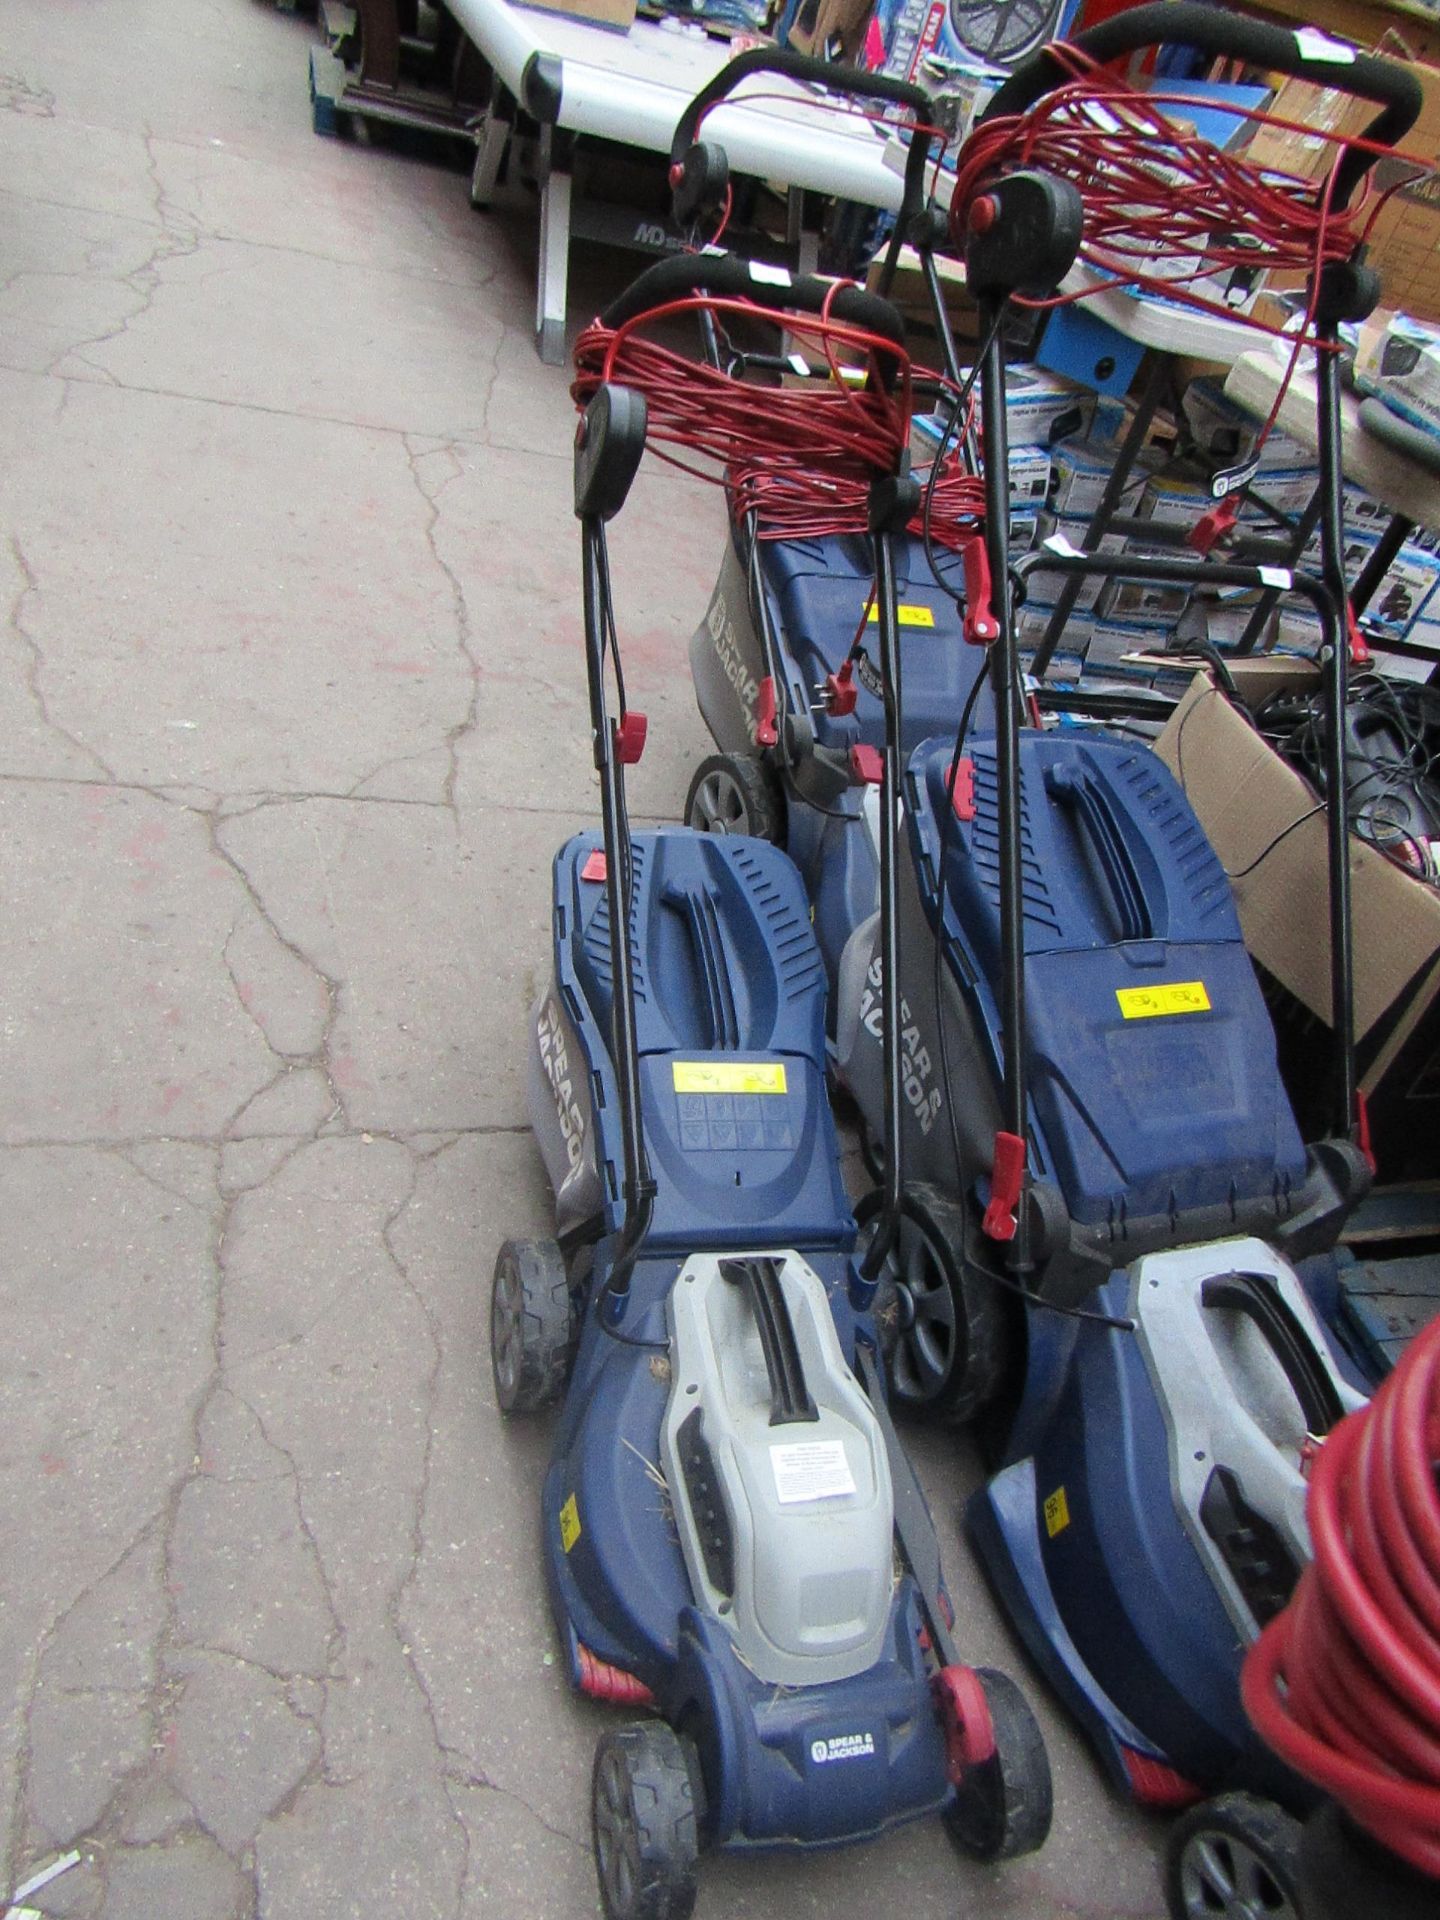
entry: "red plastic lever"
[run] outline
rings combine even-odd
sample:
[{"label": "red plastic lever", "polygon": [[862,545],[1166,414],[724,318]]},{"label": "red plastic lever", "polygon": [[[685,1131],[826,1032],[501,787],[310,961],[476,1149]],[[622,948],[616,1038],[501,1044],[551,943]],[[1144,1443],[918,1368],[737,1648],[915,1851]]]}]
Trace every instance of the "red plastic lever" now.
[{"label": "red plastic lever", "polygon": [[962,550],[966,603],[963,625],[964,639],[971,644],[989,646],[999,637],[999,626],[992,609],[992,581],[987,550],[983,537],[976,535],[965,541]]},{"label": "red plastic lever", "polygon": [[882,783],[884,767],[883,758],[879,750],[868,743],[856,743],[849,748],[849,760],[853,776],[858,784],[866,785],[871,784],[878,785]]},{"label": "red plastic lever", "polygon": [[1202,555],[1208,555],[1217,542],[1232,530],[1238,518],[1238,495],[1230,495],[1213,508],[1202,514],[1188,535],[1187,544]]},{"label": "red plastic lever", "polygon": [[1355,1095],[1355,1142],[1368,1164],[1372,1175],[1378,1170],[1376,1157],[1372,1145],[1368,1098],[1364,1091],[1357,1088]]},{"label": "red plastic lever", "polygon": [[778,735],[775,723],[777,710],[775,686],[772,676],[766,675],[760,680],[757,691],[756,714],[756,744],[761,747],[774,747],[778,741]]},{"label": "red plastic lever", "polygon": [[631,709],[626,712],[614,728],[614,740],[616,757],[622,765],[634,765],[640,761],[646,742],[648,723],[644,713]]},{"label": "red plastic lever", "polygon": [[956,818],[963,822],[973,821],[976,815],[976,807],[974,785],[974,763],[972,758],[965,756],[956,761],[951,789],[952,803]]},{"label": "red plastic lever", "polygon": [[1008,1242],[1014,1238],[1017,1229],[1016,1212],[1019,1202],[1026,1157],[1025,1143],[1019,1136],[1003,1131],[996,1131],[991,1179],[991,1196],[982,1223],[983,1232],[994,1241]]},{"label": "red plastic lever", "polygon": [[826,710],[831,716],[844,717],[854,713],[859,692],[853,680],[853,662],[847,658],[837,674],[827,674],[823,690]]},{"label": "red plastic lever", "polygon": [[1372,665],[1373,655],[1365,637],[1360,629],[1354,613],[1347,602],[1346,613],[1350,664],[1359,667]]}]

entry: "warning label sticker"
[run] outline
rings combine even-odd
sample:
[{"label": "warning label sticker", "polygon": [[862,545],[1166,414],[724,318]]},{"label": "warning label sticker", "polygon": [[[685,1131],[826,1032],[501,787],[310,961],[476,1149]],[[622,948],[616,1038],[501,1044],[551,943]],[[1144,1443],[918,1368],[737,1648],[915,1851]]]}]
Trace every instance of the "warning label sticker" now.
[{"label": "warning label sticker", "polygon": [[1123,1018],[1127,1020],[1169,1015],[1179,1015],[1211,1010],[1211,1003],[1203,981],[1161,983],[1151,987],[1116,989],[1116,995]]},{"label": "warning label sticker", "polygon": [[672,1065],[673,1088],[678,1093],[783,1094],[787,1091],[786,1070],[784,1062],[676,1061]]},{"label": "warning label sticker", "polygon": [[[897,605],[898,624],[902,627],[933,629],[936,625],[935,614],[929,606],[912,603],[901,603]],[[878,608],[872,601],[867,612],[867,624],[878,624]]]},{"label": "warning label sticker", "polygon": [[854,1494],[857,1490],[842,1442],[837,1440],[772,1445],[769,1451],[778,1499],[781,1504],[796,1504]]},{"label": "warning label sticker", "polygon": [[582,1530],[578,1514],[578,1507],[575,1495],[572,1493],[560,1509],[559,1518],[559,1526],[562,1548],[568,1554],[580,1536]]},{"label": "warning label sticker", "polygon": [[1043,1512],[1048,1537],[1053,1538],[1071,1523],[1065,1489],[1061,1485],[1043,1502]]}]

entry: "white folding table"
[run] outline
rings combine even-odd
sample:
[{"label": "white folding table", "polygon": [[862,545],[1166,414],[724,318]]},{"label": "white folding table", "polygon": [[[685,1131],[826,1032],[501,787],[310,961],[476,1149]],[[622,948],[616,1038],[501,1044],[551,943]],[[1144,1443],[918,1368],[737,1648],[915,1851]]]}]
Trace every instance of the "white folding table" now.
[{"label": "white folding table", "polygon": [[[667,156],[682,109],[731,57],[728,43],[640,18],[623,34],[575,18],[498,0],[445,0],[451,13],[492,68],[499,87],[541,126],[540,249],[536,311],[537,346],[543,360],[557,365],[562,358],[572,203],[572,176],[553,146],[556,131],[598,137]],[[858,114],[827,111],[803,85],[762,72],[752,76],[704,120],[704,137],[723,144],[734,174],[758,176],[788,189],[806,189],[893,212],[900,207],[903,178],[886,159],[886,136],[877,125]],[[511,125],[495,97],[480,129],[472,196],[477,206],[491,204]]]}]

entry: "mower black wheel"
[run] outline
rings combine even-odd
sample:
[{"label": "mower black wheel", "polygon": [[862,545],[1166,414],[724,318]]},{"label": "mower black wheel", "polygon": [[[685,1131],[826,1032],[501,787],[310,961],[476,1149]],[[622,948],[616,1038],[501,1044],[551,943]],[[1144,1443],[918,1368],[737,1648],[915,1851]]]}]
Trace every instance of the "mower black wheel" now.
[{"label": "mower black wheel", "polygon": [[697,1892],[699,1839],[694,1782],[699,1768],[689,1742],[662,1721],[639,1722],[605,1733],[597,1744],[592,1777],[592,1828],[597,1877],[606,1920],[686,1920],[693,1910]]},{"label": "mower black wheel", "polygon": [[699,831],[754,837],[783,845],[785,834],[785,800],[776,776],[756,755],[717,754],[703,761],[692,779],[684,808],[686,824]]},{"label": "mower black wheel", "polygon": [[1053,1808],[1053,1787],[1048,1755],[1041,1729],[1022,1691],[1006,1674],[987,1668],[976,1668],[994,1729],[994,1751],[989,1759],[969,1767],[943,1820],[953,1840],[968,1856],[986,1862],[1013,1858],[1038,1850],[1049,1834]]},{"label": "mower black wheel", "polygon": [[[930,1184],[918,1182],[905,1187],[896,1242],[882,1267],[873,1309],[889,1369],[892,1400],[898,1410],[957,1424],[974,1419],[1006,1378],[1010,1322],[997,1280],[965,1257],[966,1223],[963,1209]],[[857,1259],[862,1259],[878,1224],[883,1196],[879,1188],[864,1196],[857,1207]]]},{"label": "mower black wheel", "polygon": [[1303,1828],[1272,1801],[1239,1791],[1218,1796],[1196,1806],[1175,1823],[1167,1838],[1164,1865],[1165,1896],[1170,1920],[1300,1920],[1299,1859]]},{"label": "mower black wheel", "polygon": [[531,1413],[552,1404],[563,1390],[574,1348],[575,1316],[563,1255],[556,1241],[506,1240],[498,1254],[493,1275],[491,1306],[491,1365],[497,1401],[503,1413]]}]

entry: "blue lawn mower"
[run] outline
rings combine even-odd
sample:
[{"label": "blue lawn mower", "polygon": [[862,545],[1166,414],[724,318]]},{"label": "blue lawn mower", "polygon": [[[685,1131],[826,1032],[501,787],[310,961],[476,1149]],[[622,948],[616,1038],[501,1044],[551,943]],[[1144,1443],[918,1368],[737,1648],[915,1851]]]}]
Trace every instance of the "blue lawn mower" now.
[{"label": "blue lawn mower", "polygon": [[[975,692],[906,757],[894,936],[874,902],[835,935],[834,1067],[884,1152],[884,1186],[860,1208],[863,1271],[879,1271],[896,1403],[959,1421],[989,1408],[999,1471],[969,1506],[971,1540],[1035,1660],[1077,1717],[1117,1787],[1145,1804],[1193,1809],[1176,1828],[1168,1886],[1176,1915],[1292,1913],[1288,1852],[1305,1789],[1254,1740],[1239,1701],[1241,1652],[1287,1596],[1309,1551],[1304,1515],[1306,1451],[1361,1397],[1339,1367],[1303,1282],[1327,1257],[1369,1178],[1353,1066],[1344,728],[1329,728],[1329,912],[1335,1067],[1331,1135],[1306,1150],[1278,1074],[1274,1035],[1223,872],[1179,783],[1155,754],[1124,738],[1025,728],[1008,584],[1038,562],[1010,563],[1001,314],[1010,294],[1031,286],[1016,231],[1031,235],[1038,259],[1064,257],[1065,181],[1001,173],[959,235],[979,313],[988,573],[1000,630],[988,659],[988,717]],[[1327,703],[1342,714],[1346,679],[1335,330],[1374,304],[1374,276],[1345,260],[1326,266],[1316,292],[1325,555],[1324,578],[1286,577],[1322,620]],[[1079,38],[1080,54],[1099,64],[1161,42],[1284,72],[1313,72],[1311,44],[1212,7],[1142,6]],[[1191,556],[1151,561],[1049,552],[1042,563],[1058,571],[1260,591],[1274,571]],[[1325,81],[1384,106],[1367,137],[1382,146],[1402,136],[1420,105],[1412,77],[1385,62],[1334,53]],[[1018,115],[1076,70],[1046,53],[1018,68],[982,120]],[[898,1128],[888,1128],[886,1050],[898,1010],[903,1098]],[[769,555],[770,616],[802,623],[779,556]],[[1372,156],[1351,149],[1334,190],[1340,207]],[[807,872],[820,926],[826,876]]]},{"label": "blue lawn mower", "polygon": [[[923,1186],[893,1277],[918,1392],[948,1367],[933,1402],[974,1411],[993,1397],[998,1471],[968,1506],[969,1537],[1032,1655],[1086,1732],[1116,1786],[1145,1805],[1190,1809],[1171,1831],[1166,1881],[1173,1916],[1296,1914],[1294,1852],[1309,1791],[1255,1739],[1239,1700],[1240,1655],[1287,1598],[1310,1552],[1304,1513],[1307,1454],[1361,1397],[1338,1361],[1308,1293],[1370,1180],[1353,1062],[1348,833],[1343,727],[1331,727],[1328,914],[1334,1043],[1331,1132],[1306,1150],[1278,1073],[1273,1029],[1241,936],[1230,885],[1176,779],[1151,751],[1123,738],[1021,729],[1013,625],[1005,613],[991,660],[997,725],[920,748],[906,769],[900,994],[924,1099],[906,1102],[905,1161]],[[1348,660],[1341,551],[1337,327],[1374,305],[1375,276],[1343,259],[1321,269],[1315,295],[1325,552],[1323,578],[1286,577],[1320,617],[1327,707],[1343,714]],[[1160,42],[1274,70],[1309,72],[1308,43],[1215,9],[1165,4],[1134,9],[1079,40],[1098,64]],[[875,1112],[880,1087],[863,994],[887,962],[880,941],[860,928],[841,960],[836,1060],[863,1111]],[[1058,570],[1258,590],[1270,571],[1190,556],[1151,561],[1047,554]],[[1381,145],[1404,134],[1420,104],[1411,75],[1382,61],[1337,58],[1329,83],[1384,107],[1368,136]],[[981,376],[992,577],[1006,581],[1004,384],[996,352]],[[1046,53],[1016,70],[984,118],[1019,115],[1075,70]],[[986,220],[968,226],[967,258],[985,332],[1007,285],[987,259]],[[944,1284],[955,1329],[944,1355],[927,1336],[923,1313]],[[1370,160],[1350,152],[1333,189],[1340,206]]]},{"label": "blue lawn mower", "polygon": [[[867,1838],[914,1817],[937,1813],[971,1853],[993,1860],[1037,1848],[1049,1828],[1050,1782],[1043,1741],[1021,1693],[1004,1675],[960,1663],[932,1520],[887,1412],[883,1367],[826,1093],[825,978],[798,872],[775,846],[679,829],[631,833],[623,777],[643,745],[644,719],[625,704],[605,532],[662,422],[620,357],[580,377],[574,508],[581,523],[587,672],[603,827],[569,840],[554,860],[554,975],[531,1028],[531,1120],[556,1196],[556,1239],[502,1245],[493,1276],[491,1339],[495,1394],[506,1414],[562,1404],[541,1504],[549,1593],[571,1681],[582,1692],[648,1712],[599,1740],[593,1775],[593,1833],[602,1907],[611,1920],[666,1920],[692,1911],[701,1849],[819,1848]],[[597,323],[617,345],[628,326],[678,302],[738,307],[876,346],[868,405],[888,419],[904,331],[888,302],[804,280],[780,288],[732,261],[698,255],[657,264]],[[893,664],[896,624],[889,527],[905,490],[897,454],[870,474],[882,661]]]}]

